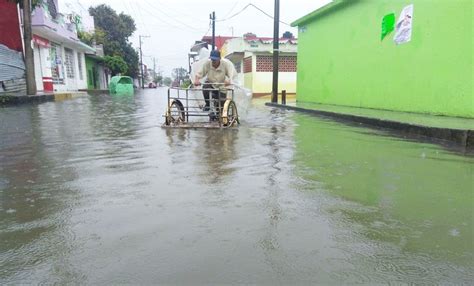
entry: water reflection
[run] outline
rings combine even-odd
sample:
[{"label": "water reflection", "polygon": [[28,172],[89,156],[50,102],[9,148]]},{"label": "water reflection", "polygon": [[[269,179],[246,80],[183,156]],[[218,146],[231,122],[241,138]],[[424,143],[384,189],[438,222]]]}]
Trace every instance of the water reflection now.
[{"label": "water reflection", "polygon": [[274,271],[280,277],[285,275],[285,273],[288,269],[285,263],[281,258],[283,256],[279,241],[280,237],[278,234],[278,226],[282,213],[282,209],[279,202],[279,193],[282,191],[278,182],[278,177],[282,170],[278,165],[281,161],[279,143],[280,132],[284,134],[285,130],[285,126],[277,126],[275,125],[270,128],[270,139],[268,143],[269,151],[268,153],[271,166],[271,171],[267,178],[266,191],[267,189],[268,195],[266,202],[266,209],[268,213],[268,225],[266,229],[264,237],[260,241],[265,256],[266,262]]},{"label": "water reflection", "polygon": [[125,138],[130,139],[136,136],[138,125],[137,119],[140,115],[137,113],[138,109],[135,96],[131,95],[99,95],[90,97],[90,114],[91,130],[96,137],[114,141],[115,138]]},{"label": "water reflection", "polygon": [[239,134],[238,130],[205,130],[196,134],[196,143],[194,146],[194,153],[197,161],[196,163],[197,171],[203,183],[210,185],[224,183],[226,178],[232,175],[235,169],[232,165],[233,161],[237,159],[239,155],[238,153],[239,149],[235,147],[239,142]]},{"label": "water reflection", "polygon": [[[0,134],[5,135],[0,142],[1,167],[0,172],[0,236],[0,280],[7,281],[28,281],[30,271],[43,272],[55,271],[59,280],[54,280],[59,283],[66,273],[72,276],[78,276],[82,275],[68,267],[69,263],[65,258],[74,246],[73,234],[65,222],[69,219],[69,205],[76,199],[76,194],[63,183],[76,177],[72,169],[63,166],[59,167],[57,163],[62,164],[67,155],[61,151],[59,130],[52,128],[44,118],[44,114],[52,105],[45,104],[28,108],[22,107],[17,107],[1,110],[0,115]],[[50,131],[56,134],[56,140],[52,140],[40,148],[38,142],[49,136]],[[54,270],[50,269],[59,265],[62,266]],[[23,268],[22,274],[16,271]]]},{"label": "water reflection", "polygon": [[[402,255],[428,255],[440,261],[447,259],[452,263],[469,267],[474,263],[473,248],[473,213],[474,159],[469,157],[460,157],[443,151],[436,146],[396,140],[386,137],[376,137],[363,132],[364,130],[315,119],[305,115],[294,115],[299,125],[295,131],[298,173],[307,180],[321,183],[325,190],[343,199],[346,203],[334,205],[327,210],[335,217],[342,217],[343,224],[360,226],[357,231],[369,239],[390,243],[398,247]],[[422,270],[428,270],[426,264]],[[335,223],[342,224],[337,219]]]}]

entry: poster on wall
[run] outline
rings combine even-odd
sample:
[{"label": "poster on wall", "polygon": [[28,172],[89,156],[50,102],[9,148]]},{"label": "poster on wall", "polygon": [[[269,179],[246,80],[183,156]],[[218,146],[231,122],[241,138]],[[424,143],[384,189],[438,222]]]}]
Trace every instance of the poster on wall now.
[{"label": "poster on wall", "polygon": [[395,30],[394,42],[398,45],[412,41],[411,40],[412,31],[413,13],[413,9],[414,7],[412,3],[411,5],[405,6],[402,11],[396,25]]},{"label": "poster on wall", "polygon": [[394,30],[395,22],[395,15],[394,13],[390,13],[390,14],[385,15],[382,20],[381,41],[382,40],[390,33]]}]

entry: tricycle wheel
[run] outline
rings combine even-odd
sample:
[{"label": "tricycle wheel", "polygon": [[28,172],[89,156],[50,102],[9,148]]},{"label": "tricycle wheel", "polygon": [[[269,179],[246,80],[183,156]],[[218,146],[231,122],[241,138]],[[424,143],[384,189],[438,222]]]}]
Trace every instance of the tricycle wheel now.
[{"label": "tricycle wheel", "polygon": [[235,124],[239,124],[237,108],[235,103],[232,99],[227,99],[224,105],[223,111],[222,114],[222,122],[223,126],[227,127],[231,127],[237,125]]},{"label": "tricycle wheel", "polygon": [[183,104],[178,100],[173,100],[169,106],[169,107],[166,114],[165,124],[168,125],[180,123],[185,122],[185,113]]}]

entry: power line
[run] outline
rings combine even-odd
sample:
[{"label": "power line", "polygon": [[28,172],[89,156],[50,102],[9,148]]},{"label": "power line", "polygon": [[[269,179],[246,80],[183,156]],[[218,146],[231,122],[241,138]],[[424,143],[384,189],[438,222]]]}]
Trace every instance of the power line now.
[{"label": "power line", "polygon": [[[238,12],[227,18],[219,20],[217,20],[215,21],[221,22],[229,20],[237,16],[243,12],[249,7],[252,7],[256,9],[265,15],[272,19],[274,19],[275,18],[260,8],[255,5],[251,3],[248,4]],[[281,21],[279,21],[279,22],[288,26],[292,26],[291,25],[285,22]]]},{"label": "power line", "polygon": [[[142,14],[140,7],[139,5],[137,8],[139,15],[140,16],[142,21],[142,25],[146,27],[145,28],[149,35],[151,35],[150,30],[149,30],[147,25],[144,24],[143,19],[145,19]],[[130,5],[133,6],[133,3]]]},{"label": "power line", "polygon": [[204,33],[204,37],[207,36],[207,35],[211,29],[212,28],[212,24],[210,20],[209,25],[209,27],[205,34]]},{"label": "power line", "polygon": [[[169,18],[178,23],[179,23],[184,26],[190,29],[197,31],[200,31],[194,27],[191,26],[177,19],[176,18],[169,15],[146,0],[143,1],[150,7],[154,9],[154,10],[159,12]],[[137,3],[138,5],[138,2]]]},{"label": "power line", "polygon": [[[136,11],[133,7],[133,4],[130,2],[124,1],[124,5],[127,7],[127,6],[131,13],[133,13],[136,18],[134,19],[141,27],[146,30],[147,33],[151,35],[150,30],[149,32],[148,26],[144,24],[143,20],[144,18],[139,9],[138,12],[139,15],[137,15]],[[138,19],[139,18],[140,21],[138,21]],[[138,16],[139,16],[141,17],[137,17]]]},{"label": "power line", "polygon": [[[175,12],[176,15],[181,16],[179,15],[184,15],[188,17],[189,18],[196,20],[197,21],[204,22],[206,21],[201,18],[196,18],[195,15],[193,16],[189,14],[185,13],[184,13],[181,11],[179,12],[168,6],[167,6],[160,2],[159,5],[164,7],[170,11]],[[154,3],[159,2],[155,0]]]},{"label": "power line", "polygon": [[240,1],[241,0],[237,0],[232,7],[224,17],[225,19],[228,15],[229,17],[229,15],[235,8]]},{"label": "power line", "polygon": [[[179,27],[170,23],[171,22],[166,21],[160,17],[155,17],[158,16],[152,13],[152,12],[147,9],[144,9],[145,12],[149,14],[149,15],[153,17],[153,19],[156,19],[161,22],[169,26],[169,27],[173,27],[179,29],[184,29],[181,27]],[[139,2],[137,1],[135,4],[139,6],[140,6]]]}]

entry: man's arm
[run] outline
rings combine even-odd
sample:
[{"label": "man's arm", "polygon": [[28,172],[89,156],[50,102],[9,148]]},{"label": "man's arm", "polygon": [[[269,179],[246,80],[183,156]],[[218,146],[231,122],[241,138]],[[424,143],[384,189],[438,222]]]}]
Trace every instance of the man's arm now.
[{"label": "man's arm", "polygon": [[197,73],[194,80],[194,85],[197,86],[199,86],[201,84],[200,81],[201,78],[200,77]]},{"label": "man's arm", "polygon": [[198,86],[202,83],[200,83],[200,79],[204,77],[208,72],[209,71],[208,64],[209,66],[208,62],[205,62],[199,70],[197,70],[194,80],[193,84],[196,86]]},{"label": "man's arm", "polygon": [[234,79],[237,75],[237,73],[234,65],[230,60],[226,60],[227,64],[226,73],[227,73],[226,75],[229,79],[224,81],[225,85],[229,85],[234,83]]}]

